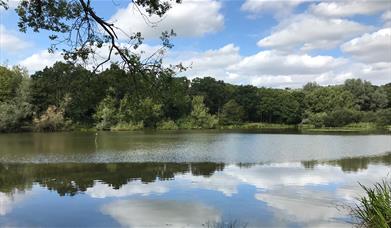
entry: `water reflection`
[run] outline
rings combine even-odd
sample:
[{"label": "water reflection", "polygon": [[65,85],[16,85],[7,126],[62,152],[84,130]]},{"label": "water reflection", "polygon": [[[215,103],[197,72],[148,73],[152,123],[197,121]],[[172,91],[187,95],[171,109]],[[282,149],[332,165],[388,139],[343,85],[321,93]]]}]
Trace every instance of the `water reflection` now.
[{"label": "water reflection", "polygon": [[339,159],[343,157],[366,156],[384,153],[391,151],[391,135],[305,135],[283,134],[259,134],[204,132],[193,131],[189,132],[164,133],[160,132],[151,133],[113,132],[100,132],[98,136],[93,133],[74,132],[70,133],[52,133],[0,134],[0,162],[5,163],[68,163],[73,162],[96,163],[136,162],[169,162],[186,163],[190,162],[241,163],[286,162],[319,159],[324,160]]},{"label": "water reflection", "polygon": [[[347,212],[337,210],[337,205],[350,202],[362,192],[357,183],[370,184],[391,173],[391,153],[374,156],[348,158],[333,160],[254,164],[246,163],[231,164],[217,163],[72,163],[45,164],[0,163],[0,225],[23,226],[27,225],[46,226],[80,226],[80,221],[84,221],[84,226],[156,226],[191,227],[232,218],[247,222],[250,227],[269,226],[329,226],[349,226]],[[80,212],[75,214],[75,208],[79,208]],[[69,218],[65,221],[61,216]]]},{"label": "water reflection", "polygon": [[200,221],[218,222],[221,216],[219,211],[216,209],[197,202],[185,202],[165,200],[120,200],[109,204],[102,206],[102,212],[111,216],[123,226],[130,227],[160,227],[164,226],[175,227],[189,227],[200,226]]}]

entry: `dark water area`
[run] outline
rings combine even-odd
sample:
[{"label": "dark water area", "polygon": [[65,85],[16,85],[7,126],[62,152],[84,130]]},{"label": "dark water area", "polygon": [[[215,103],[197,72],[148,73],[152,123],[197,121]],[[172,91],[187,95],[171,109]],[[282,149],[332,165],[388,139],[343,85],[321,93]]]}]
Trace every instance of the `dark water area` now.
[{"label": "dark water area", "polygon": [[201,227],[220,222],[237,221],[250,227],[352,227],[347,205],[351,205],[362,192],[358,182],[369,185],[387,176],[391,171],[391,135],[329,135],[273,134],[205,132],[192,132],[172,133],[168,132],[138,133],[121,132],[117,133],[102,132],[97,135],[93,133],[8,134],[0,135],[0,226],[73,227]]}]

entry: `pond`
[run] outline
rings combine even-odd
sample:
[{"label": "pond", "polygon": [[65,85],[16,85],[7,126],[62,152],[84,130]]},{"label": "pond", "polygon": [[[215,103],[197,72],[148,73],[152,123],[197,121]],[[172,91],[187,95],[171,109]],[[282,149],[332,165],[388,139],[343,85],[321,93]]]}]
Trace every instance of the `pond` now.
[{"label": "pond", "polygon": [[169,132],[150,132],[48,133],[0,134],[0,226],[82,227],[209,227],[224,223],[234,223],[251,227],[312,227],[316,226],[339,227],[351,227],[351,219],[347,208],[362,191],[358,183],[371,184],[384,178],[391,172],[391,135],[336,135],[272,134],[251,132],[187,131]]}]

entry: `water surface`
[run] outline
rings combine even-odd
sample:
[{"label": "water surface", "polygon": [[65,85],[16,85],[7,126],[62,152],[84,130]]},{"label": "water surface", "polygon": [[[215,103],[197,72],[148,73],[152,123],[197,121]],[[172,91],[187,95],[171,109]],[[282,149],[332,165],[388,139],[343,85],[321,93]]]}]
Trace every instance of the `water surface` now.
[{"label": "water surface", "polygon": [[371,184],[391,173],[391,137],[387,135],[312,135],[200,132],[104,133],[90,133],[10,134],[0,135],[0,226],[82,227],[162,227],[200,227],[219,222],[237,221],[250,227],[314,227],[318,226],[337,227],[352,226],[345,206],[354,202],[354,198],[363,193],[357,183]]}]

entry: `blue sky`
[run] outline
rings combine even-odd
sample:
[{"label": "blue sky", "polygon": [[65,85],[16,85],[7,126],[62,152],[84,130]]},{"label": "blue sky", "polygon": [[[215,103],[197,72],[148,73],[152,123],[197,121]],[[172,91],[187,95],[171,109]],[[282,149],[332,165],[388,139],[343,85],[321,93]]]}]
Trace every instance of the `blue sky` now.
[{"label": "blue sky", "polygon": [[[145,23],[129,0],[103,1],[94,2],[95,10],[106,19],[111,21],[128,33],[139,31],[146,37],[145,43],[141,48],[148,54],[159,47],[157,40],[161,31],[172,29],[178,34],[173,40],[175,47],[167,52],[164,61],[167,65],[181,62],[192,68],[181,74],[191,78],[209,76],[236,84],[251,84],[256,86],[279,87],[299,87],[310,81],[315,81],[322,85],[342,83],[346,78],[362,78],[376,84],[391,83],[391,0],[324,1],[290,0],[283,1],[261,0],[228,1],[208,0],[183,0],[182,4],[175,4],[158,26],[153,28]],[[11,9],[7,11],[1,9],[0,34],[0,63],[10,65],[18,64],[28,68],[31,73],[62,59],[59,52],[52,55],[47,53],[49,41],[45,32],[36,33],[29,31],[25,34],[18,32],[17,25],[17,16],[12,8],[17,2],[10,0]],[[156,17],[150,19],[156,22]]]}]

